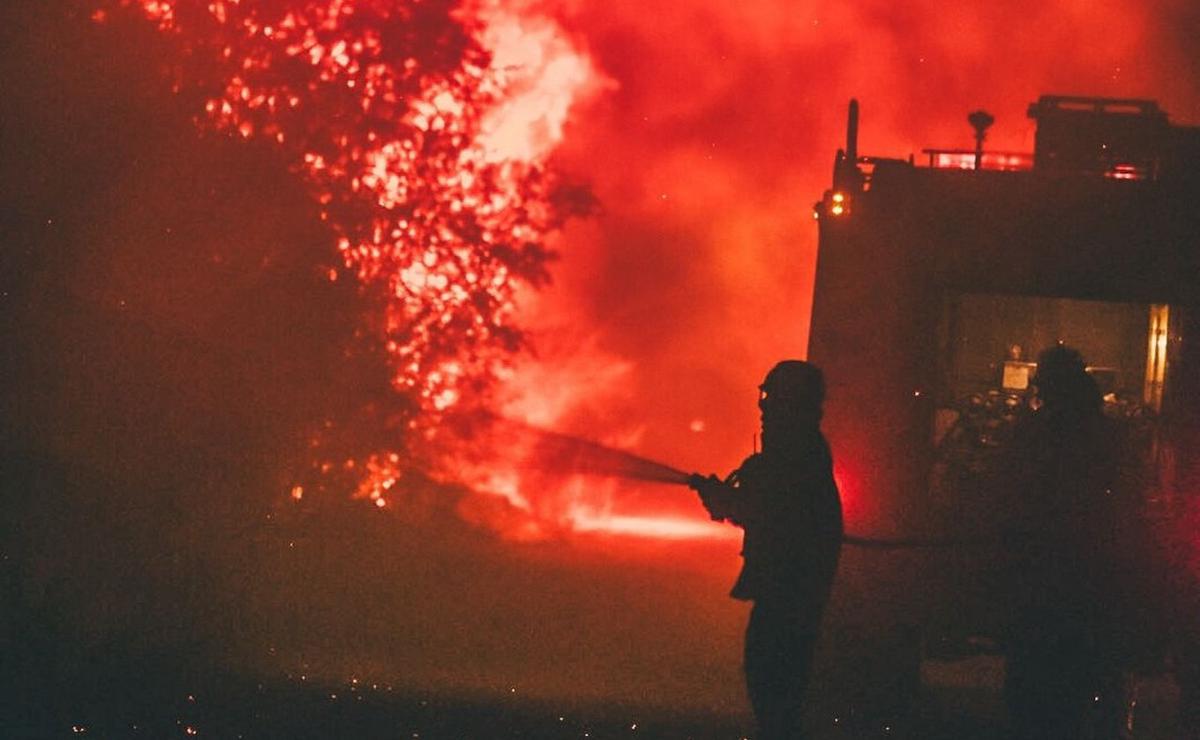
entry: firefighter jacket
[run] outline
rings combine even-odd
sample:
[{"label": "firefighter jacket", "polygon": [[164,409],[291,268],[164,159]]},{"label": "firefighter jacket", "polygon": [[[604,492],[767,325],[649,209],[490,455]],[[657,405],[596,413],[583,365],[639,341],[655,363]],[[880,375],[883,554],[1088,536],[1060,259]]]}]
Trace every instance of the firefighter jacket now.
[{"label": "firefighter jacket", "polygon": [[743,567],[730,595],[737,599],[791,601],[819,616],[828,596],[840,550],[843,531],[841,503],[833,477],[831,456],[824,436],[817,431],[782,451],[761,452],[748,457],[731,477],[730,485],[711,491],[703,501],[715,519],[727,519],[744,529]]}]

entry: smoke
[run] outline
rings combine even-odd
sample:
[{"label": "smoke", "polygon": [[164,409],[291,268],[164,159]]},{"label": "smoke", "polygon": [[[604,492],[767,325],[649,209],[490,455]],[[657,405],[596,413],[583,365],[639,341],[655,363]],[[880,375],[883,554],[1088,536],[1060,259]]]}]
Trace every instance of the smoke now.
[{"label": "smoke", "polygon": [[603,211],[593,222],[570,225],[556,243],[561,255],[548,291],[522,300],[539,357],[519,368],[509,384],[515,408],[535,409],[539,422],[615,445],[625,440],[639,453],[689,469],[726,471],[750,452],[757,423],[753,389],[774,361],[806,354],[816,243],[810,207],[828,185],[834,152],[844,141],[846,101],[857,96],[864,110],[859,144],[862,154],[905,157],[926,147],[972,147],[966,113],[982,107],[997,117],[986,146],[995,150],[1032,151],[1034,127],[1024,108],[1043,93],[1153,98],[1178,122],[1200,122],[1195,45],[1198,14],[1184,2],[941,3],[937,2],[786,2],[592,3],[552,0],[537,7],[556,18],[614,85],[569,119],[554,165],[592,184]]},{"label": "smoke", "polygon": [[558,25],[545,16],[494,2],[485,5],[481,15],[484,25],[479,39],[491,55],[490,67],[497,73],[503,94],[483,120],[481,143],[489,161],[512,161],[533,162],[543,160],[562,140],[564,126],[572,106],[580,98],[594,94],[604,81],[596,73],[589,58],[581,53],[562,34]]}]

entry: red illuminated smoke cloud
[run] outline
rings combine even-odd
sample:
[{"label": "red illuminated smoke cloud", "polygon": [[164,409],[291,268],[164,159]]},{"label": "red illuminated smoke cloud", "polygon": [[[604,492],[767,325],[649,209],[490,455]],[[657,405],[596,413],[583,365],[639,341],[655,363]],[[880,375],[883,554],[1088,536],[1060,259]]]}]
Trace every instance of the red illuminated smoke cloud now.
[{"label": "red illuminated smoke cloud", "polygon": [[[982,106],[997,116],[987,147],[1030,152],[1034,133],[1024,108],[1042,92],[1156,98],[1176,121],[1200,122],[1198,8],[1188,2],[895,2],[888,0],[822,2],[693,0],[663,3],[551,0],[538,7],[554,15],[612,84],[573,118],[553,164],[590,181],[603,210],[596,219],[568,225],[549,289],[521,302],[540,354],[521,363],[510,385],[509,413],[636,451],[685,469],[726,472],[751,451],[758,424],[755,389],[766,370],[780,358],[805,356],[816,248],[811,206],[829,184],[835,150],[844,144],[846,101],[859,97],[863,111],[860,152],[901,158],[927,147],[974,147],[966,113]],[[681,491],[621,486],[563,489],[562,505],[623,514],[664,513],[702,519],[703,510]],[[854,389],[837,387],[834,377],[829,404]]]},{"label": "red illuminated smoke cloud", "polygon": [[548,5],[615,86],[571,123],[556,164],[589,178],[604,211],[597,221],[569,226],[553,284],[537,305],[543,361],[527,369],[539,388],[552,388],[562,403],[547,409],[544,393],[530,393],[514,405],[556,419],[563,428],[633,445],[642,454],[688,468],[727,470],[749,452],[757,422],[754,388],[773,361],[806,352],[816,234],[810,207],[829,183],[834,152],[843,145],[846,103],[852,95],[862,101],[861,153],[905,157],[926,147],[973,147],[967,112],[982,107],[997,116],[987,146],[1029,152],[1034,132],[1024,108],[1042,92],[1156,98],[1176,121],[1200,122],[1198,9],[1188,2],[958,2],[697,0],[661,3],[560,1]]}]

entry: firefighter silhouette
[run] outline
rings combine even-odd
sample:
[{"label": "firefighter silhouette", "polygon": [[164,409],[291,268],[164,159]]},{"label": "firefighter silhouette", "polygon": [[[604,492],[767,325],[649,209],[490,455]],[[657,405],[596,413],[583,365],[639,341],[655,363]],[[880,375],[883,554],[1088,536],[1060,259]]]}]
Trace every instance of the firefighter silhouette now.
[{"label": "firefighter silhouette", "polygon": [[1037,408],[1018,422],[1009,452],[1011,503],[1007,527],[1011,559],[1008,582],[1012,618],[1007,643],[1005,695],[1014,736],[1029,740],[1075,738],[1117,738],[1123,711],[1120,563],[1118,542],[1127,497],[1121,486],[1122,439],[1115,423],[1104,417],[1102,397],[1077,350],[1061,345],[1040,353],[1035,378]]},{"label": "firefighter silhouette", "polygon": [[727,520],[744,529],[743,567],[730,595],[734,598],[753,602],[745,639],[744,664],[748,693],[763,739],[803,738],[803,705],[821,620],[827,602],[840,551],[843,529],[841,505],[833,475],[830,449],[819,428],[824,397],[823,375],[815,365],[793,359],[778,363],[759,386],[763,450],[752,455],[727,478],[692,476],[690,482],[714,520]]}]

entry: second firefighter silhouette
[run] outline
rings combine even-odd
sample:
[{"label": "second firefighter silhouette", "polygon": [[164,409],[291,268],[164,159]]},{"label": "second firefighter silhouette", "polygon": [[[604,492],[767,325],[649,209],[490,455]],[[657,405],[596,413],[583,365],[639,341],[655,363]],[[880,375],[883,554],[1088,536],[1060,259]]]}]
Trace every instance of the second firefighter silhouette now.
[{"label": "second firefighter silhouette", "polygon": [[1061,345],[1042,351],[1033,380],[1040,407],[1020,421],[1014,433],[1007,468],[1013,472],[1007,525],[1012,559],[1008,586],[1013,618],[1007,641],[1006,698],[1015,736],[1028,740],[1093,737],[1117,738],[1126,716],[1122,666],[1134,634],[1122,618],[1131,603],[1128,528],[1138,518],[1131,506],[1126,442],[1118,424],[1104,415],[1101,394],[1078,351]]},{"label": "second firefighter silhouette", "polygon": [[714,520],[727,520],[744,529],[743,567],[730,596],[753,602],[745,640],[745,669],[748,692],[763,739],[802,738],[803,705],[821,620],[839,558],[843,529],[840,499],[833,476],[831,453],[819,426],[824,398],[824,381],[820,369],[806,362],[790,359],[776,364],[760,386],[759,406],[761,413],[763,450],[750,456],[728,478],[693,476],[690,482]]}]

